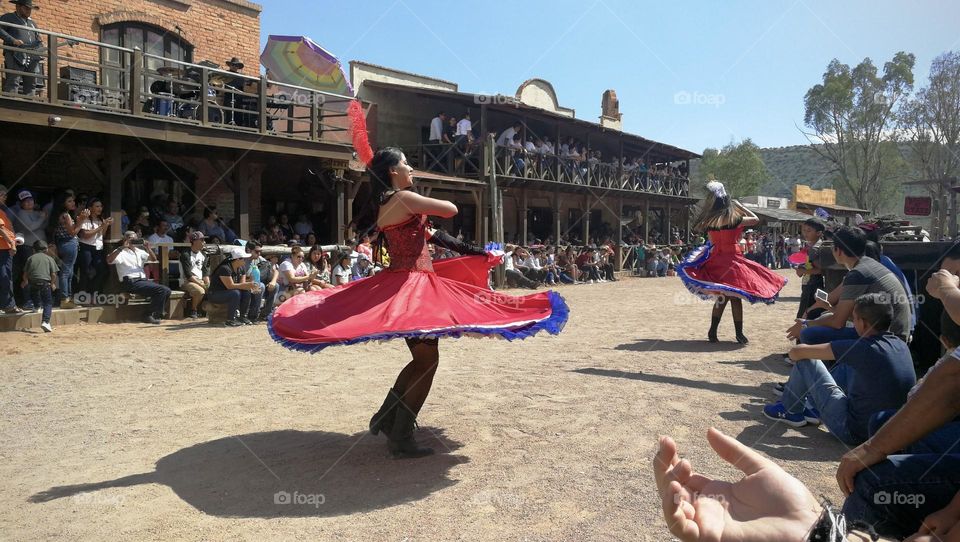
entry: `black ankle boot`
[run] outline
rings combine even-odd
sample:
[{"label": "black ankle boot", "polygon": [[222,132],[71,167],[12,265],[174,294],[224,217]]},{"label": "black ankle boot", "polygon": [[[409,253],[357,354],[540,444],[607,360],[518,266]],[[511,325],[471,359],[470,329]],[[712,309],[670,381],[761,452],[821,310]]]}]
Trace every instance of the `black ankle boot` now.
[{"label": "black ankle boot", "polygon": [[434,453],[432,449],[419,447],[413,436],[416,420],[416,416],[405,403],[401,402],[395,407],[393,425],[388,435],[388,447],[394,459],[415,458],[423,457]]},{"label": "black ankle boot", "polygon": [[710,329],[708,333],[708,341],[712,343],[716,343],[720,341],[717,336],[717,332],[720,321],[720,317],[712,317]]},{"label": "black ankle boot", "polygon": [[374,414],[369,423],[369,430],[371,434],[376,435],[383,431],[388,437],[394,424],[396,406],[401,403],[402,399],[400,395],[395,389],[391,388],[378,412]]},{"label": "black ankle boot", "polygon": [[748,344],[749,342],[748,338],[743,334],[743,321],[734,321],[737,342],[744,345]]}]

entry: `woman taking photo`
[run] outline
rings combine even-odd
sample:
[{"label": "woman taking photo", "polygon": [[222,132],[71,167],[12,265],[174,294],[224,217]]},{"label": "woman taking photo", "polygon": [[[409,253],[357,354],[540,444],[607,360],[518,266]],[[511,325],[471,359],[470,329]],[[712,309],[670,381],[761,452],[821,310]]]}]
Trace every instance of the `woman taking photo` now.
[{"label": "woman taking photo", "polygon": [[313,287],[326,288],[332,288],[331,280],[330,267],[327,254],[325,254],[319,245],[313,245],[309,251],[306,264],[309,272],[316,270],[316,275],[312,281]]},{"label": "woman taking photo", "polygon": [[727,194],[722,182],[712,181],[707,183],[707,193],[695,226],[695,230],[708,232],[709,242],[693,252],[676,270],[685,286],[693,293],[704,299],[716,299],[707,340],[718,343],[717,330],[728,299],[732,307],[737,342],[744,345],[749,342],[743,331],[743,314],[742,301],[773,303],[786,283],[786,279],[755,262],[744,257],[739,241],[744,228],[759,224],[757,216]]},{"label": "woman taking photo", "polygon": [[98,198],[91,198],[87,203],[79,218],[80,228],[78,235],[79,291],[85,292],[87,299],[91,299],[94,294],[102,291],[107,275],[106,255],[104,251],[104,235],[108,230],[113,221],[112,217],[102,218],[103,204]]},{"label": "woman taking photo", "polygon": [[[375,153],[368,168],[371,178],[371,198],[357,219],[358,231],[363,234],[379,228],[382,241],[387,243],[391,265],[375,276],[334,288],[307,293],[289,300],[276,310],[270,321],[271,335],[287,348],[315,352],[330,346],[399,338],[404,338],[413,358],[400,373],[378,412],[370,420],[370,433],[384,432],[394,458],[421,457],[433,453],[431,449],[419,447],[413,436],[415,420],[429,393],[439,361],[438,341],[440,337],[459,337],[465,334],[517,339],[529,337],[542,330],[557,335],[567,320],[568,310],[562,298],[554,292],[543,292],[521,297],[506,296],[478,286],[443,277],[435,272],[428,251],[428,216],[451,218],[458,212],[451,202],[422,196],[412,191],[413,171],[400,149],[387,148]],[[487,256],[461,256],[462,265],[491,267],[491,260]]]}]

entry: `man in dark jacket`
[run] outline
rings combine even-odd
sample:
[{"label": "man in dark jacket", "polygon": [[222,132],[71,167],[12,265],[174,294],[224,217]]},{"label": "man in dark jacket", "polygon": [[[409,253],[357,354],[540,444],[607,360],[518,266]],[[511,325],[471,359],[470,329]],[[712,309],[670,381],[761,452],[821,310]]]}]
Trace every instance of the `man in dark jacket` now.
[{"label": "man in dark jacket", "polygon": [[[0,37],[5,45],[25,49],[38,49],[41,45],[40,33],[29,30],[0,25]],[[41,57],[35,54],[10,50],[4,50],[4,69],[36,74]],[[0,22],[35,28],[38,28],[30,16],[34,9],[40,9],[33,5],[33,0],[10,0],[16,6],[15,11],[0,16]],[[20,94],[34,95],[36,84],[36,77],[4,72],[3,92],[7,93],[16,92],[22,78],[23,83],[20,89]]]}]

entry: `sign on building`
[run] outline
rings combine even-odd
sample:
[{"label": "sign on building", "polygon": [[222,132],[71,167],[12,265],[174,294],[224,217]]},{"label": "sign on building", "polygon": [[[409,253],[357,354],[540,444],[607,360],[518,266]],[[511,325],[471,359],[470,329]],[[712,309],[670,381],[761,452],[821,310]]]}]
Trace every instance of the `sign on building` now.
[{"label": "sign on building", "polygon": [[904,214],[908,216],[930,216],[932,209],[932,198],[929,196],[906,196],[904,202]]}]

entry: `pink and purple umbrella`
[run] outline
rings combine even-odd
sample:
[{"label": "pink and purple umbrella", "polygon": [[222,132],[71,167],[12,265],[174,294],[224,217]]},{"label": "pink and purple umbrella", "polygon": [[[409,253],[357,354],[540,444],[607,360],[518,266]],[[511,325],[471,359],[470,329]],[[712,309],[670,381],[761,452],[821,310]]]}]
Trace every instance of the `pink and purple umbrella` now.
[{"label": "pink and purple umbrella", "polygon": [[341,95],[354,96],[354,91],[340,62],[336,57],[305,36],[280,36],[270,35],[260,59],[262,64],[269,72],[269,78],[274,81]]}]

